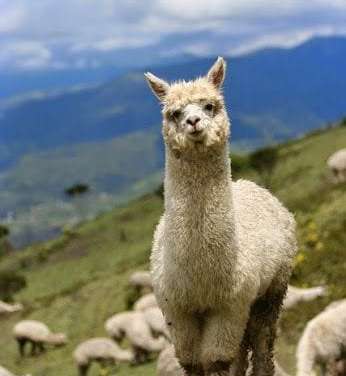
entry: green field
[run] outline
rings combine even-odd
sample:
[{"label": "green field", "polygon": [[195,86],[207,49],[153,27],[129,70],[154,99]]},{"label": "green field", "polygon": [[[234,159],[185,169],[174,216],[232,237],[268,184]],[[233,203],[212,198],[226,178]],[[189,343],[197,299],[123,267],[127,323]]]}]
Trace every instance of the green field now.
[{"label": "green field", "polygon": [[[147,268],[153,231],[162,210],[162,200],[159,195],[153,194],[144,197],[67,232],[56,240],[34,246],[0,260],[0,270],[16,270],[27,277],[28,286],[14,297],[25,305],[24,312],[0,319],[0,363],[20,375],[29,372],[36,376],[71,376],[77,374],[71,355],[76,345],[87,338],[104,335],[103,322],[112,314],[125,309],[128,292],[127,281],[129,274],[136,269]],[[300,249],[291,283],[298,286],[328,285],[329,295],[314,302],[303,304],[283,316],[282,331],[277,344],[277,356],[285,369],[294,373],[294,356],[295,346],[306,321],[319,312],[328,302],[345,296],[346,276],[346,186],[333,186],[325,166],[326,158],[334,151],[346,145],[346,127],[337,127],[279,146],[279,159],[270,179],[271,188],[276,194],[296,214]],[[68,346],[50,351],[38,357],[20,360],[15,343],[11,335],[11,329],[17,321],[24,318],[43,320],[54,330],[66,332],[70,340]],[[155,374],[155,362],[139,367],[121,366],[114,371],[117,375],[149,376]],[[261,183],[261,176],[251,168],[245,167],[236,175],[248,177]],[[95,365],[89,375],[99,375],[99,369]]]}]

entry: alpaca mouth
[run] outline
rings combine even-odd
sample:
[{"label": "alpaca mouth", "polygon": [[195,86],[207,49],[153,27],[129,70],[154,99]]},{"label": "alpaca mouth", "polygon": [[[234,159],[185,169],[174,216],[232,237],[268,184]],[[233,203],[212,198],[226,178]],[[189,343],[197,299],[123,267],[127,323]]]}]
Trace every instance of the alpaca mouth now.
[{"label": "alpaca mouth", "polygon": [[203,129],[199,130],[194,130],[193,132],[189,132],[188,135],[189,138],[195,141],[198,141],[202,139],[203,138],[204,138],[205,133]]}]

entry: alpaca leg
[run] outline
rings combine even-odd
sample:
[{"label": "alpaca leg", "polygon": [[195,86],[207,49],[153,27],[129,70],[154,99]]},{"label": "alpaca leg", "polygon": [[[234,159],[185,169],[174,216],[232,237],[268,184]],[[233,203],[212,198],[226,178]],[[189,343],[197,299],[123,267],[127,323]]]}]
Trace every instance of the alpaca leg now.
[{"label": "alpaca leg", "polygon": [[241,309],[241,305],[238,303],[231,306],[236,308],[243,314],[228,311],[220,312],[213,314],[207,320],[202,335],[201,357],[206,375],[229,375],[231,365],[238,355],[238,352],[245,332],[248,316],[249,308],[245,308]]},{"label": "alpaca leg", "polygon": [[251,336],[251,341],[253,353],[253,376],[274,376],[275,371],[274,358],[274,344],[276,336],[276,328],[283,299],[286,293],[286,286],[279,290],[276,281],[274,285],[275,290],[270,290],[262,297],[255,302],[251,310],[250,326]]},{"label": "alpaca leg", "polygon": [[199,362],[200,344],[201,338],[201,327],[203,320],[203,315],[199,314],[180,314],[179,316],[166,314],[166,318],[169,328],[171,337],[175,348],[176,356],[185,372],[186,376],[203,376],[203,370],[201,365]]},{"label": "alpaca leg", "polygon": [[32,341],[31,342],[31,356],[35,356],[36,355],[36,351],[37,347],[36,342]]},{"label": "alpaca leg", "polygon": [[17,338],[18,347],[20,356],[23,357],[25,356],[25,346],[27,342],[28,341],[24,338]]},{"label": "alpaca leg", "polygon": [[89,364],[85,365],[80,365],[78,368],[79,372],[79,376],[86,376],[88,372],[89,366]]}]

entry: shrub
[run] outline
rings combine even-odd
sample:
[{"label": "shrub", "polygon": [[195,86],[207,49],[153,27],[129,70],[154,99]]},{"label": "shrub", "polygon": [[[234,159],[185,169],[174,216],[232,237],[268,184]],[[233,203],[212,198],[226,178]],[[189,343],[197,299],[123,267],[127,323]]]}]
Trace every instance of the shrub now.
[{"label": "shrub", "polygon": [[270,185],[271,176],[274,169],[278,161],[278,149],[274,147],[265,147],[254,152],[250,154],[249,161],[250,166],[252,167],[260,173],[266,186]]},{"label": "shrub", "polygon": [[10,233],[10,232],[7,226],[0,224],[0,239],[5,237],[9,235]]},{"label": "shrub", "polygon": [[19,291],[27,286],[27,283],[25,277],[12,271],[4,271],[0,272],[0,298],[1,300],[10,301],[12,300],[13,295]]},{"label": "shrub", "polygon": [[242,173],[250,168],[249,160],[249,156],[241,154],[231,153],[230,157],[231,157],[232,174],[236,176],[238,176]]},{"label": "shrub", "polygon": [[90,187],[86,184],[82,183],[79,183],[65,189],[65,194],[71,197],[81,195],[89,191]]}]

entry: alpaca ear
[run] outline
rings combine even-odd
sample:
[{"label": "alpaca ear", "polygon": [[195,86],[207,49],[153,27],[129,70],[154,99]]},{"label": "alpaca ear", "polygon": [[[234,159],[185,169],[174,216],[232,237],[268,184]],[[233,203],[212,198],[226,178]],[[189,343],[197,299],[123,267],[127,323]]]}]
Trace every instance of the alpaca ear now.
[{"label": "alpaca ear", "polygon": [[151,73],[147,71],[144,75],[151,89],[157,98],[161,101],[163,101],[167,93],[169,88],[169,84],[165,81],[157,77]]},{"label": "alpaca ear", "polygon": [[224,81],[226,70],[226,63],[224,59],[222,57],[218,57],[216,61],[210,69],[207,75],[207,77],[208,81],[212,83],[215,87],[219,89],[222,85]]}]

